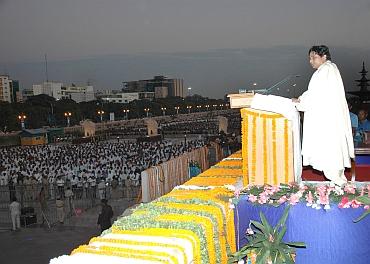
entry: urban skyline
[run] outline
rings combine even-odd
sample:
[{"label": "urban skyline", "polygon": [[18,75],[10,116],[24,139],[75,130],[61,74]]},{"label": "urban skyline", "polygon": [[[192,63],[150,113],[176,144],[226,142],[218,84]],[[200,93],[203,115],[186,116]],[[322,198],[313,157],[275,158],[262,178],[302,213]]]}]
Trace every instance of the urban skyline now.
[{"label": "urban skyline", "polygon": [[[370,62],[370,39],[367,34],[370,21],[370,3],[366,0],[345,1],[331,0],[323,1],[283,0],[274,1],[210,0],[190,1],[168,0],[147,1],[87,0],[68,1],[44,0],[1,0],[0,5],[0,32],[7,40],[0,43],[0,74],[7,73],[19,81],[22,88],[29,88],[33,84],[45,81],[44,55],[48,54],[50,80],[83,84],[89,81],[99,90],[111,89],[116,90],[121,88],[122,82],[145,79],[158,75],[184,79],[186,87],[191,85],[194,93],[220,98],[227,94],[257,83],[260,88],[267,88],[291,74],[301,74],[294,92],[299,95],[305,90],[312,71],[307,61],[307,51],[311,45],[326,44],[331,48],[334,62],[338,64],[347,90],[356,90],[355,83],[363,61],[367,66]],[[282,95],[291,96],[286,87],[282,87]]]}]

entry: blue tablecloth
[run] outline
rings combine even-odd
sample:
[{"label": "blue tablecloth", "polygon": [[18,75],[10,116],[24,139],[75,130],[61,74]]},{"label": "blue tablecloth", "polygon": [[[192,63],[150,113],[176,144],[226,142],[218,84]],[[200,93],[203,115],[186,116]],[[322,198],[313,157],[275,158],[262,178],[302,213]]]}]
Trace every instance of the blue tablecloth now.
[{"label": "blue tablecloth", "polygon": [[[370,215],[357,223],[353,223],[353,220],[357,218],[364,212],[364,208],[352,209],[341,209],[334,205],[328,210],[321,209],[317,210],[306,206],[306,204],[301,203],[291,207],[287,221],[287,232],[284,237],[284,241],[293,242],[305,242],[307,247],[302,249],[297,250],[296,264],[317,264],[321,263],[330,264],[336,264],[340,263],[351,264],[366,264],[370,263]],[[243,196],[235,209],[236,242],[239,248],[247,243],[245,234],[251,219],[260,222],[259,212],[262,211],[271,225],[275,225],[282,215],[285,205],[278,207],[255,205],[247,201],[247,197]]]}]

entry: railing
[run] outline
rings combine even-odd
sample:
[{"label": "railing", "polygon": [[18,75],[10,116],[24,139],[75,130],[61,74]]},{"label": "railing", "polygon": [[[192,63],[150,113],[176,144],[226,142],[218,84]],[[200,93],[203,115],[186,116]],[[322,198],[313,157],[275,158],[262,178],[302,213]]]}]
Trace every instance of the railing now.
[{"label": "railing", "polygon": [[41,184],[29,185],[16,185],[14,188],[10,186],[0,186],[0,227],[11,226],[11,220],[9,206],[14,196],[21,205],[22,209],[31,207],[33,210],[39,224],[43,222],[43,215],[45,216],[50,225],[52,225],[58,222],[56,206],[56,200],[59,196],[64,202],[64,207],[65,219],[82,212],[99,204],[101,199],[115,200],[122,199],[128,201],[133,201],[137,200],[141,190],[141,186],[135,186],[128,179],[124,186],[117,185],[117,186],[108,185],[104,189],[100,189],[96,186],[87,188],[81,187],[71,188],[73,195],[71,198],[66,197],[67,186],[48,185],[43,187],[46,189],[44,197],[45,197],[44,203],[40,202],[40,191],[42,186]]}]

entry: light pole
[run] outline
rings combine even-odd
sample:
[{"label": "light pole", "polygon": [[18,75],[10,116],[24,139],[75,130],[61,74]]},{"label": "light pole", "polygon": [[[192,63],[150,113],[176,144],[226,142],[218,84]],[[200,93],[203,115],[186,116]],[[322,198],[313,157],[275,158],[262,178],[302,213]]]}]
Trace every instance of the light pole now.
[{"label": "light pole", "polygon": [[192,106],[187,106],[188,112],[190,114]]},{"label": "light pole", "polygon": [[229,103],[226,103],[225,106],[225,108],[228,108],[229,107]]},{"label": "light pole", "polygon": [[164,117],[165,115],[166,107],[161,107],[162,113]]},{"label": "light pole", "polygon": [[197,110],[198,112],[201,111],[201,107],[203,106],[200,105],[195,106],[197,107]]},{"label": "light pole", "polygon": [[27,117],[26,115],[22,114],[21,113],[18,117],[19,121],[20,119],[21,124],[21,128],[24,129],[25,129],[25,123],[24,122]]},{"label": "light pole", "polygon": [[144,108],[144,110],[146,113],[146,117],[148,117],[150,109],[148,108]]},{"label": "light pole", "polygon": [[221,104],[219,105],[221,110],[223,109],[223,104]]},{"label": "light pole", "polygon": [[98,110],[98,114],[100,115],[100,121],[103,122],[103,116],[105,112],[102,110]]},{"label": "light pole", "polygon": [[180,107],[178,106],[175,107],[176,113],[178,115]]},{"label": "light pole", "polygon": [[207,110],[208,112],[209,110],[210,105],[209,107],[209,105],[205,105],[205,106]]},{"label": "light pole", "polygon": [[190,97],[191,96],[191,92],[192,88],[190,87],[188,87],[188,96]]},{"label": "light pole", "polygon": [[70,113],[72,112],[65,112],[64,115],[66,117],[67,121],[67,127],[71,126],[70,125],[70,118],[72,114]]},{"label": "light pole", "polygon": [[217,105],[215,104],[213,106],[215,111],[217,109]]},{"label": "light pole", "polygon": [[128,109],[124,109],[123,111],[125,114],[125,119],[128,120],[128,113],[131,111]]}]

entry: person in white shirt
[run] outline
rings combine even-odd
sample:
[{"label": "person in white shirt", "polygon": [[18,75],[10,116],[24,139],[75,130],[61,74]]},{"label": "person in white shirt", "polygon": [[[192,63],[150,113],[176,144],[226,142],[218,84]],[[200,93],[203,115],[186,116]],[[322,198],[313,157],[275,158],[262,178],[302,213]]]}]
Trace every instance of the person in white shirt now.
[{"label": "person in white shirt", "polygon": [[309,51],[309,58],[311,66],[316,70],[311,79],[307,90],[297,99],[292,100],[297,103],[297,110],[304,112],[303,135],[302,151],[303,159],[303,165],[310,165],[315,169],[324,172],[325,177],[332,181],[336,185],[341,186],[347,182],[344,172],[345,167],[351,168],[351,158],[354,158],[354,149],[352,131],[349,113],[342,79],[339,71],[336,65],[331,62],[331,55],[327,46],[322,45],[320,46],[313,46]]},{"label": "person in white shirt", "polygon": [[12,230],[15,231],[18,229],[20,229],[20,222],[21,206],[19,202],[17,201],[16,197],[13,197],[12,202],[9,206],[11,216],[12,224]]}]

